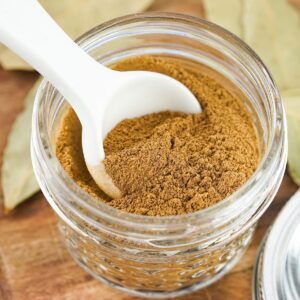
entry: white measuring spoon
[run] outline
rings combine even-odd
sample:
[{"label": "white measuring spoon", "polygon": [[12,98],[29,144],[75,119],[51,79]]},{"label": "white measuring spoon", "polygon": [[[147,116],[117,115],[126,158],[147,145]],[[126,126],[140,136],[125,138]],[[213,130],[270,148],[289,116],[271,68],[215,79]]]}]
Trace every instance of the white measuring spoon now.
[{"label": "white measuring spoon", "polygon": [[94,60],[69,38],[40,5],[36,0],[0,0],[0,41],[10,48],[31,65],[56,87],[61,94],[65,97],[75,111],[81,122],[83,131],[82,140],[83,152],[86,164],[92,176],[101,189],[113,198],[121,197],[121,193],[105,170],[103,162],[105,155],[103,147],[103,141],[109,131],[124,119],[138,117],[146,114],[169,110],[190,113],[201,113],[201,107],[193,95],[184,85],[172,78],[158,73],[142,71],[117,72],[105,67]]}]

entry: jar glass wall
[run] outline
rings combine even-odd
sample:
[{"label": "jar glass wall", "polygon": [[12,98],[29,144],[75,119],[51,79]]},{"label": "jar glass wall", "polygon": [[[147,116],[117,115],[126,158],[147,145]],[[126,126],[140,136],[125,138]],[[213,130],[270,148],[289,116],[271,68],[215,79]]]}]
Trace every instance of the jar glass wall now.
[{"label": "jar glass wall", "polygon": [[126,58],[144,54],[171,57],[194,64],[210,76],[224,80],[229,90],[242,100],[253,119],[258,135],[261,152],[261,161],[257,170],[251,178],[235,193],[212,207],[186,215],[167,217],[152,217],[130,214],[111,207],[95,199],[80,189],[68,176],[55,156],[55,140],[63,116],[68,106],[61,95],[46,81],[42,83],[37,93],[33,116],[32,145],[32,160],[37,179],[46,198],[59,217],[59,229],[68,249],[77,262],[96,278],[122,290],[138,295],[153,297],[168,297],[184,294],[201,288],[217,280],[236,263],[249,244],[257,221],[273,199],[283,177],[287,157],[286,124],[280,96],[274,83],[264,65],[251,49],[232,34],[211,23],[196,18],[173,14],[153,13],[140,14],[119,18],[94,28],[77,41],[90,55],[103,64],[110,65]]}]

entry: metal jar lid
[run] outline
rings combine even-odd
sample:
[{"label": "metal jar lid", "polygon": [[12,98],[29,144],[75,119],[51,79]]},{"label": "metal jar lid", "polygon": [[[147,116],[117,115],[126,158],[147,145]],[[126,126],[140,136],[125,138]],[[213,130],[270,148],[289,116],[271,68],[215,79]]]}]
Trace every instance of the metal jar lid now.
[{"label": "metal jar lid", "polygon": [[295,300],[300,299],[300,189],[288,202],[281,211],[275,221],[271,229],[262,243],[258,256],[253,278],[253,299],[260,300]]}]

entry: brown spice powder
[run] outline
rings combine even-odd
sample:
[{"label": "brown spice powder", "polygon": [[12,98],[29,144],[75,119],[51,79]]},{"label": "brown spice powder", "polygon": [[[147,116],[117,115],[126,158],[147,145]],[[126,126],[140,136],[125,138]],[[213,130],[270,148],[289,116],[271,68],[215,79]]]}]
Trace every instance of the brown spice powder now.
[{"label": "brown spice powder", "polygon": [[124,121],[117,125],[109,134],[105,140],[104,145],[106,157],[104,162],[107,172],[124,195],[120,198],[112,200],[100,190],[91,177],[85,165],[81,147],[81,126],[77,117],[72,109],[68,111],[63,121],[62,127],[57,139],[56,152],[58,158],[67,172],[83,190],[117,208],[132,213],[153,216],[175,215],[193,212],[214,204],[227,197],[239,188],[254,173],[259,161],[259,150],[257,138],[252,121],[243,104],[230,93],[226,88],[210,78],[171,59],[146,56],[124,60],[113,67],[118,70],[146,70],[160,72],[171,76],[185,84],[195,95],[200,101],[203,112],[195,115],[188,115],[180,113],[164,112]]}]

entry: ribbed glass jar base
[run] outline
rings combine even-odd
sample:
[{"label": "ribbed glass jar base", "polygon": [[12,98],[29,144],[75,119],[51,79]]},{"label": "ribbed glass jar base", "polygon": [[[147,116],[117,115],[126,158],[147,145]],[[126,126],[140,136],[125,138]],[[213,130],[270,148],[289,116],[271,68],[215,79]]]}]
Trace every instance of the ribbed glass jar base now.
[{"label": "ribbed glass jar base", "polygon": [[[233,267],[243,254],[250,242],[254,231],[254,226],[249,229],[232,240],[206,253],[201,250],[201,244],[195,245],[187,251],[168,251],[158,247],[152,246],[147,249],[143,248],[139,249],[139,245],[132,243],[131,247],[126,241],[119,240],[120,244],[109,241],[104,238],[95,240],[88,236],[83,234],[79,234],[67,224],[60,220],[59,229],[68,250],[73,258],[87,271],[95,278],[120,290],[124,291],[133,295],[152,298],[166,298],[180,296],[195,291],[208,285],[216,281],[225,273]],[[142,257],[138,261],[136,257]],[[127,244],[126,248],[121,246]],[[156,253],[155,257],[152,253]]]}]

